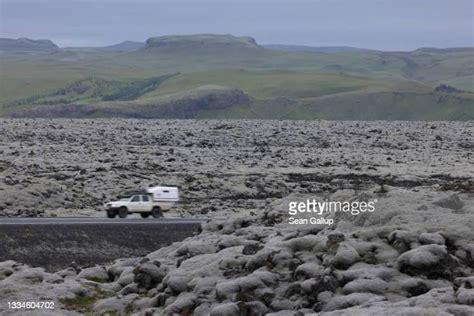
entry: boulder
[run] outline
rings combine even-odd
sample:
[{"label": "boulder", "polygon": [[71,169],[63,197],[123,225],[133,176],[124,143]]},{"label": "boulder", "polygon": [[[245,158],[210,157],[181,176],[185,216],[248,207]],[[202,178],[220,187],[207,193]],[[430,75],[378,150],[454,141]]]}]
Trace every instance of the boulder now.
[{"label": "boulder", "polygon": [[192,293],[181,293],[176,299],[173,303],[166,307],[164,311],[165,315],[171,315],[178,314],[182,315],[185,314],[189,314],[193,311],[194,303],[195,305],[196,296]]},{"label": "boulder", "polygon": [[132,304],[133,301],[138,298],[138,294],[132,294],[121,297],[112,297],[103,299],[98,301],[93,305],[93,309],[94,313],[100,314],[100,315],[108,313],[125,314],[125,309]]},{"label": "boulder", "polygon": [[323,272],[323,271],[322,267],[318,264],[313,262],[307,262],[297,267],[295,271],[295,278],[298,279],[318,278],[322,276]]},{"label": "boulder", "polygon": [[203,241],[198,240],[194,241],[195,240],[190,240],[185,243],[181,243],[183,244],[176,250],[176,254],[179,256],[193,257],[194,256],[202,254],[206,254],[215,253],[217,249],[215,245],[205,240]]},{"label": "boulder", "polygon": [[451,209],[457,211],[463,208],[464,204],[461,200],[457,194],[453,194],[448,197],[443,198],[438,200],[433,203],[434,204],[441,207]]},{"label": "boulder", "polygon": [[77,278],[81,279],[85,279],[98,282],[105,282],[109,281],[109,275],[104,267],[100,266],[96,266],[94,267],[86,268],[80,271],[78,275],[77,274]]},{"label": "boulder", "polygon": [[449,256],[445,246],[434,244],[424,245],[406,252],[399,257],[396,262],[397,269],[401,272],[411,275],[429,275],[433,276],[440,275],[445,275],[450,272],[448,268],[449,262]]},{"label": "boulder", "polygon": [[343,288],[343,292],[346,294],[355,293],[359,293],[363,292],[365,293],[384,294],[388,287],[388,283],[378,278],[373,278],[371,279],[357,279],[350,282],[346,284]]},{"label": "boulder", "polygon": [[337,295],[330,299],[330,301],[323,307],[323,311],[330,311],[343,309],[354,306],[377,301],[381,301],[385,299],[384,296],[377,295],[369,293],[353,293],[348,295]]},{"label": "boulder", "polygon": [[333,258],[332,257],[331,264],[335,267],[341,269],[346,269],[355,263],[361,260],[361,258],[358,253],[353,247],[348,244],[343,242],[339,246],[336,253]]},{"label": "boulder", "polygon": [[188,287],[189,278],[185,276],[173,275],[168,275],[164,281],[164,282],[168,288],[172,290],[174,292],[179,293],[187,291]]},{"label": "boulder", "polygon": [[269,309],[266,305],[259,301],[252,301],[244,304],[244,313],[247,315],[265,315],[268,313]]},{"label": "boulder", "polygon": [[424,233],[420,234],[419,240],[421,244],[432,244],[445,245],[445,238],[439,233]]},{"label": "boulder", "polygon": [[230,302],[232,303],[226,303],[218,305],[211,309],[210,316],[240,316],[240,311],[239,306],[235,303]]},{"label": "boulder", "polygon": [[134,280],[139,286],[144,288],[149,289],[155,286],[161,282],[166,275],[169,270],[165,267],[156,265],[152,263],[146,263],[135,268],[135,275]]},{"label": "boulder", "polygon": [[417,236],[418,237],[416,233],[403,230],[396,230],[389,234],[388,239],[390,244],[397,250],[401,253],[402,253],[408,250],[417,246],[418,240]]},{"label": "boulder", "polygon": [[11,281],[23,284],[31,284],[29,285],[37,284],[43,282],[44,276],[44,269],[42,268],[34,268],[24,267],[21,271],[16,271],[8,277],[8,281],[13,282]]}]

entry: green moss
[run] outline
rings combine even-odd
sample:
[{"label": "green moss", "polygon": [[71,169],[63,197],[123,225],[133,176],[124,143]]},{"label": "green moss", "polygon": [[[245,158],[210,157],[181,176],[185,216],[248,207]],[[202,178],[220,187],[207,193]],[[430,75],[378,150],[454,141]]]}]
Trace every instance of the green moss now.
[{"label": "green moss", "polygon": [[59,301],[64,305],[65,309],[77,311],[85,314],[92,313],[92,308],[94,304],[98,299],[99,301],[99,297],[89,296],[76,296],[72,298],[63,298],[59,300]]},{"label": "green moss", "polygon": [[97,277],[92,276],[90,277],[85,278],[87,279],[87,280],[99,283],[108,283],[108,280]]},{"label": "green moss", "polygon": [[132,314],[133,310],[133,305],[134,304],[131,303],[127,304],[124,310],[124,314],[127,315],[128,315]]},{"label": "green moss", "polygon": [[92,310],[93,306],[98,300],[113,296],[115,294],[112,292],[108,292],[97,288],[92,291],[94,291],[94,295],[80,295],[70,298],[63,298],[59,299],[60,303],[64,305],[64,308],[68,310],[72,310],[80,312],[86,315],[92,315]]},{"label": "green moss", "polygon": [[[12,289],[2,289],[1,291],[0,289],[0,294],[2,295],[6,295],[16,293],[18,292],[18,290]],[[1,277],[0,279],[1,281]]]}]

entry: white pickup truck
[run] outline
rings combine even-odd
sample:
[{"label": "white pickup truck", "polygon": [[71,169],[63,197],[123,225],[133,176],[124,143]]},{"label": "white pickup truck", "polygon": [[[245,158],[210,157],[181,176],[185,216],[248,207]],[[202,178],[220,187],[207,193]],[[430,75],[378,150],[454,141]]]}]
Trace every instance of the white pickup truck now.
[{"label": "white pickup truck", "polygon": [[119,200],[106,203],[104,205],[108,218],[115,218],[117,215],[121,218],[126,218],[131,213],[139,213],[144,219],[151,215],[155,218],[163,217],[163,211],[166,211],[170,209],[179,201],[179,197],[178,188],[174,187],[156,186],[143,189],[127,192],[119,197]]}]

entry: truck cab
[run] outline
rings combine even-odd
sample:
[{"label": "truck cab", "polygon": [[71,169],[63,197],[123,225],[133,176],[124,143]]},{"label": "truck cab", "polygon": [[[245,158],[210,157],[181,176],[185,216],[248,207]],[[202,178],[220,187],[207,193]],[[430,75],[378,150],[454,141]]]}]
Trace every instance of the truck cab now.
[{"label": "truck cab", "polygon": [[119,199],[115,201],[109,202],[104,205],[108,218],[115,218],[117,215],[121,218],[125,218],[131,213],[139,213],[144,218],[151,216],[155,218],[163,217],[163,211],[169,210],[178,200],[178,189],[175,187],[168,187],[158,186],[139,190],[131,191],[119,197]]}]

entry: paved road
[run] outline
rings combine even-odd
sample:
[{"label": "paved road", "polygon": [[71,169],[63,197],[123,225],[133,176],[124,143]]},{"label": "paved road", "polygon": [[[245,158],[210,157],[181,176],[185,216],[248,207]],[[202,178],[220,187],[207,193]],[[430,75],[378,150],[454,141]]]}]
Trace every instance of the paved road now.
[{"label": "paved road", "polygon": [[175,242],[181,241],[198,233],[200,224],[207,219],[185,218],[174,218],[168,217],[159,219],[151,218],[144,219],[133,217],[122,219],[117,218],[111,219],[104,217],[52,217],[50,218],[0,218],[0,261],[11,260],[28,264],[34,267],[44,267],[51,271],[55,271],[66,268],[73,262],[79,265],[91,265],[107,263],[119,258],[128,257],[141,257]]},{"label": "paved road", "polygon": [[0,226],[7,225],[52,225],[65,224],[69,225],[74,224],[109,224],[113,225],[118,224],[160,224],[195,224],[204,222],[208,219],[179,218],[162,218],[158,219],[152,218],[148,218],[144,219],[140,218],[128,218],[124,219],[116,218],[112,219],[108,218],[94,217],[65,217],[33,218],[24,218],[0,218]]}]

